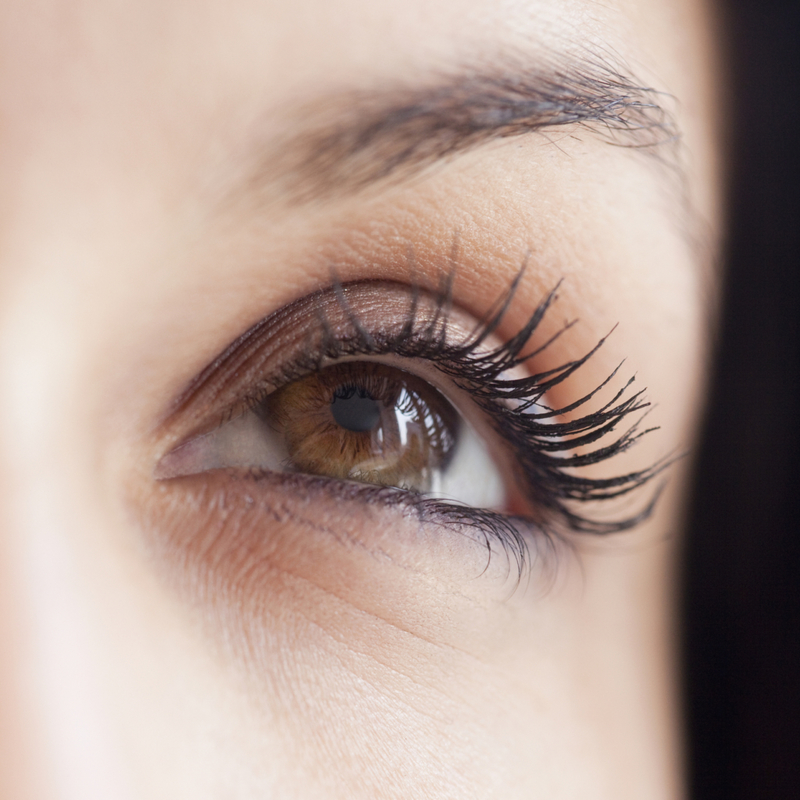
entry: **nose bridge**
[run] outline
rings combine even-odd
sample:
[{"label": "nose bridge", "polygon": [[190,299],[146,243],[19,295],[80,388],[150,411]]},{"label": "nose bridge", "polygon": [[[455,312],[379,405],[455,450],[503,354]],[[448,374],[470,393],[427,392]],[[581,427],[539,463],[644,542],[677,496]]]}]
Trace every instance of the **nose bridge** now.
[{"label": "nose bridge", "polygon": [[23,590],[18,560],[13,552],[11,527],[9,517],[9,471],[4,467],[0,472],[0,584],[0,796],[11,799],[38,800],[47,797],[41,773],[37,770],[34,756],[36,736],[32,716],[30,684],[25,678],[30,662],[29,656],[30,636],[26,629]]},{"label": "nose bridge", "polygon": [[[13,800],[62,800],[125,797],[110,772],[112,760],[95,657],[100,633],[85,588],[88,576],[74,530],[79,526],[75,506],[68,501],[71,487],[56,477],[65,460],[65,438],[60,440],[56,431],[69,423],[59,412],[57,368],[47,353],[47,342],[53,338],[45,320],[36,318],[37,306],[26,297],[5,297],[0,317],[0,553],[0,796]],[[43,336],[31,335],[37,328]],[[47,314],[46,302],[40,313]]]},{"label": "nose bridge", "polygon": [[121,797],[106,773],[110,762],[103,726],[98,683],[89,654],[92,650],[87,616],[81,608],[78,581],[65,546],[58,542],[59,531],[36,531],[27,526],[14,528],[14,522],[3,519],[3,590],[0,599],[0,632],[3,654],[0,693],[0,740],[2,744],[1,795],[10,800],[48,800]]},{"label": "nose bridge", "polygon": [[22,449],[21,430],[16,426],[20,393],[15,366],[16,312],[19,308],[9,288],[14,276],[5,256],[0,263],[0,351],[0,797],[44,800],[48,794],[46,776],[48,772],[47,757],[40,739],[43,732],[37,706],[41,700],[35,676],[35,616],[30,601],[33,592],[26,575],[25,537],[21,496],[25,491],[21,465],[15,455]]}]

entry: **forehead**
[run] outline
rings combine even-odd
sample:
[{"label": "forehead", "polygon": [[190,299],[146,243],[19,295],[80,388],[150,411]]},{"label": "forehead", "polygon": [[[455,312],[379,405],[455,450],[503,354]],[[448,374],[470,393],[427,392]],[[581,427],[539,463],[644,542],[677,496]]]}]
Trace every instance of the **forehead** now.
[{"label": "forehead", "polygon": [[[105,3],[100,0],[45,0],[34,5],[18,0],[4,3],[3,28],[7,36],[8,52],[29,57],[30,63],[71,64],[126,63],[136,54],[143,77],[180,63],[200,68],[203,63],[230,66],[232,78],[245,79],[235,65],[243,62],[264,68],[258,76],[249,72],[245,83],[264,82],[288,89],[309,80],[334,81],[398,68],[429,67],[437,58],[458,56],[476,58],[492,53],[500,45],[524,47],[572,44],[585,40],[614,47],[624,42],[629,55],[641,56],[649,53],[656,38],[670,37],[664,22],[687,22],[686,0],[614,0],[608,4],[585,0],[443,0],[433,3],[416,0],[298,0],[292,3],[232,0]],[[648,27],[661,27],[661,35],[630,52]]]}]

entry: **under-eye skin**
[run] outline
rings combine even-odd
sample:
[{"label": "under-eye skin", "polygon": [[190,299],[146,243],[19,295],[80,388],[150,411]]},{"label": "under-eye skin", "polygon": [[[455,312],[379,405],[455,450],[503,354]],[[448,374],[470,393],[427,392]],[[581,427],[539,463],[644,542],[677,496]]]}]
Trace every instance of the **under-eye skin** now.
[{"label": "under-eye skin", "polygon": [[[490,544],[499,542],[520,564],[528,560],[529,539],[568,531],[604,534],[631,528],[650,514],[658,492],[649,492],[631,515],[602,520],[582,510],[642,488],[666,467],[665,460],[638,471],[600,478],[581,474],[586,467],[615,458],[648,431],[638,430],[647,403],[627,380],[603,405],[593,402],[598,391],[616,380],[616,371],[590,392],[554,408],[548,404],[554,390],[585,363],[602,344],[572,360],[536,373],[531,368],[566,327],[548,341],[534,345],[532,340],[557,292],[547,295],[519,331],[504,342],[494,338],[514,297],[519,278],[478,323],[452,304],[452,279],[435,293],[399,283],[371,281],[334,285],[275,312],[238,339],[189,386],[171,416],[191,419],[190,432],[159,461],[155,477],[167,480],[224,469],[235,477],[292,473],[319,486],[320,479],[335,493],[344,485],[362,485],[361,498],[408,507],[423,518],[469,530]],[[347,494],[357,504],[360,491]]]}]

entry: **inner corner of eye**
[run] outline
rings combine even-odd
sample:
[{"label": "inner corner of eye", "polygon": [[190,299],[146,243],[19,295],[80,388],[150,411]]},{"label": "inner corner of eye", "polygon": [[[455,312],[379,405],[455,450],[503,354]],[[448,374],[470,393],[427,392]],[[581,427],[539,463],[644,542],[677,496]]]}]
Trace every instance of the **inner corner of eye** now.
[{"label": "inner corner of eye", "polygon": [[192,475],[223,468],[296,473],[401,489],[433,498],[476,507],[504,510],[507,499],[506,482],[479,433],[440,391],[423,378],[377,361],[348,361],[323,368],[284,385],[253,407],[209,432],[186,440],[164,456],[156,468],[156,478],[163,479]]}]

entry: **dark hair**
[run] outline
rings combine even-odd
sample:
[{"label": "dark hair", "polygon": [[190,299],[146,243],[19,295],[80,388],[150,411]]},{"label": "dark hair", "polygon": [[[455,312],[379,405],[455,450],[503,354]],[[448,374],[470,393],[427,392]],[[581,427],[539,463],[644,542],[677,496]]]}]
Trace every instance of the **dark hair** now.
[{"label": "dark hair", "polygon": [[800,5],[794,0],[728,0],[718,4],[725,25],[730,102],[728,239],[721,337],[702,447],[697,463],[694,499],[684,553],[684,641],[690,789],[693,800],[784,800],[800,796],[800,469],[799,295],[800,172],[797,150],[800,125]]}]

